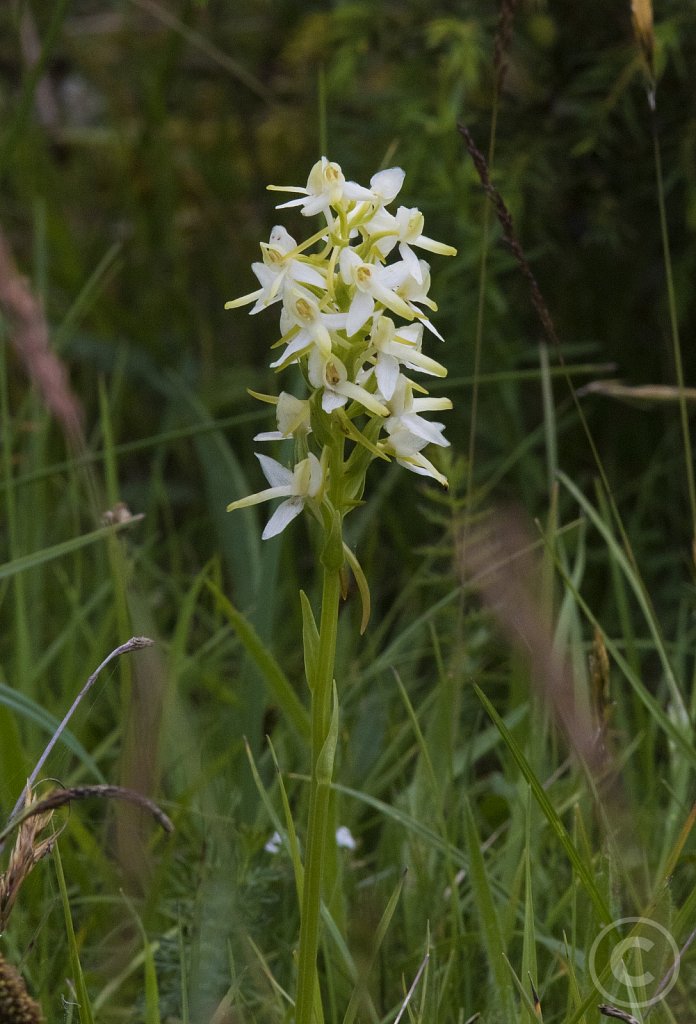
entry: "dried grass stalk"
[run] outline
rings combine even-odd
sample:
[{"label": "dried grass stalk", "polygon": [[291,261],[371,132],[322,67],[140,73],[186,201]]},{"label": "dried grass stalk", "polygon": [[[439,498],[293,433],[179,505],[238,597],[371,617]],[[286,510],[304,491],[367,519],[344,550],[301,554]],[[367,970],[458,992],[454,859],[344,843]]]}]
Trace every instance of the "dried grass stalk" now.
[{"label": "dried grass stalk", "polygon": [[0,230],[0,308],[10,323],[10,340],[23,363],[30,379],[41,395],[45,404],[54,417],[58,420],[70,443],[81,449],[85,444],[82,426],[82,407],[70,387],[66,368],[50,346],[48,326],[39,301],[33,294],[26,279],[19,273],[7,240]]},{"label": "dried grass stalk", "polygon": [[[7,869],[0,877],[0,934],[5,928],[11,911],[23,883],[35,865],[52,850],[58,835],[52,832],[48,837],[41,838],[41,834],[49,823],[52,816],[52,809],[31,813],[20,825],[16,840],[10,856]],[[32,791],[28,786],[26,796],[26,808],[32,808],[35,803]],[[0,1012],[0,1024],[4,1024],[4,1020]]]},{"label": "dried grass stalk", "polygon": [[654,81],[654,60],[655,40],[653,18],[652,0],[631,0],[631,10],[633,27],[637,43],[648,67],[650,78]]}]

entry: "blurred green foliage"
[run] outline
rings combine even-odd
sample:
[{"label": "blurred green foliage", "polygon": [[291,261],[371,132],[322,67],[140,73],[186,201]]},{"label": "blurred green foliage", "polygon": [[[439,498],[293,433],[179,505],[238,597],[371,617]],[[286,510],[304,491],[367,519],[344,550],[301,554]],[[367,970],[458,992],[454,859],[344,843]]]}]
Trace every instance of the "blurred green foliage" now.
[{"label": "blurred green foliage", "polygon": [[[217,417],[238,410],[246,385],[273,386],[266,367],[269,320],[224,313],[223,301],[253,286],[249,265],[275,220],[266,182],[301,184],[319,151],[324,118],[328,152],[358,181],[386,163],[399,162],[408,171],[405,201],[419,199],[432,234],[457,244],[461,258],[434,275],[452,376],[471,373],[483,199],[455,125],[465,120],[485,152],[491,119],[496,8],[488,3],[370,2],[297,4],[262,2],[159,3],[155,0],[124,0],[118,3],[8,4],[3,9],[0,104],[12,146],[3,150],[1,220],[27,272],[42,289],[51,321],[60,324],[101,260],[112,260],[86,306],[59,335],[77,390],[88,403],[98,374],[120,375],[119,440],[156,433],[171,371],[193,386]],[[493,176],[511,210],[567,352],[616,365],[615,375],[633,383],[673,380],[657,217],[649,114],[637,53],[631,38],[629,5],[595,3],[523,3],[517,11],[499,117]],[[658,126],[666,171],[668,208],[684,338],[693,335],[692,273],[696,222],[696,102],[689,86],[696,36],[694,9],[676,0],[658,10]],[[536,365],[539,332],[524,284],[506,251],[494,241],[488,282],[482,372]],[[593,399],[587,410],[620,487],[628,488],[644,461],[665,456],[673,439],[670,415],[609,409],[605,399]],[[513,447],[539,419],[535,388],[516,395],[485,387],[480,449],[496,457]],[[16,43],[23,15],[33,12],[39,42],[54,30],[43,86],[27,101],[32,79]],[[167,472],[179,524],[203,514],[185,453],[178,449]],[[449,435],[463,443],[469,427],[465,390]],[[535,491],[518,478],[510,488],[532,505]],[[123,484],[137,492],[138,470],[128,467]],[[574,471],[575,434],[564,451]],[[696,368],[687,350],[687,377]]]},{"label": "blurred green foliage", "polygon": [[[270,422],[245,391],[278,389],[267,361],[276,317],[223,311],[224,301],[254,289],[250,265],[277,219],[266,183],[302,185],[323,148],[357,182],[394,163],[407,170],[403,201],[424,211],[429,235],[458,246],[458,258],[433,264],[433,289],[455,411],[448,415],[452,492],[443,496],[404,472],[374,473],[368,504],[349,526],[372,587],[375,615],[365,641],[357,645],[355,609],[349,606],[338,656],[346,709],[341,781],[396,809],[345,801],[341,807],[360,836],[368,880],[347,873],[352,945],[360,965],[394,882],[394,863],[414,866],[374,994],[383,1013],[401,997],[401,975],[414,976],[432,907],[443,964],[452,949],[471,951],[471,971],[447,969],[430,991],[435,1020],[457,1020],[456,1007],[481,1007],[478,979],[487,976],[467,894],[460,907],[442,897],[460,861],[447,862],[403,822],[433,820],[433,796],[392,671],[397,668],[432,749],[438,783],[436,803],[458,857],[476,830],[448,811],[465,787],[483,831],[511,826],[495,871],[519,894],[524,814],[519,783],[465,682],[482,673],[493,692],[503,693],[519,739],[527,729],[540,778],[556,769],[526,721],[527,681],[517,661],[508,664],[479,611],[459,604],[450,527],[462,515],[504,498],[545,519],[551,500],[546,463],[550,434],[557,429],[558,465],[588,494],[597,472],[561,376],[554,376],[555,424],[545,422],[539,369],[541,332],[527,287],[492,218],[485,292],[472,505],[465,507],[479,279],[487,202],[456,126],[461,120],[487,153],[494,107],[494,44],[499,11],[489,0],[233,0],[59,0],[52,4],[18,0],[0,6],[0,226],[45,309],[55,344],[84,408],[90,472],[75,464],[12,348],[6,345],[7,407],[3,413],[3,563],[94,529],[102,510],[121,499],[146,519],[121,541],[80,551],[2,585],[1,678],[60,718],[84,679],[128,630],[164,639],[155,661],[121,667],[76,725],[76,735],[110,780],[161,785],[181,813],[177,843],[153,863],[113,814],[103,842],[80,824],[64,859],[86,935],[86,969],[117,976],[134,937],[116,893],[120,884],[143,892],[143,917],[160,935],[159,966],[169,985],[161,1005],[180,1004],[175,966],[178,939],[191,953],[191,1020],[201,1020],[228,985],[263,990],[262,970],[236,935],[247,931],[269,955],[279,979],[288,982],[296,924],[290,872],[259,859],[267,823],[242,750],[246,734],[269,784],[273,777],[263,733],[271,732],[284,770],[306,770],[303,752],[278,721],[258,675],[206,587],[211,580],[246,614],[292,680],[301,679],[298,586],[311,587],[311,544],[301,525],[286,544],[261,545],[256,511],[226,515],[225,504],[259,485],[251,436]],[[575,384],[604,376],[635,384],[675,383],[656,195],[651,116],[627,3],[525,0],[515,13],[491,170],[556,324],[566,362],[589,365]],[[693,638],[684,569],[691,540],[677,404],[622,404],[596,393],[580,398],[667,634],[684,664]],[[666,0],[656,6],[657,130],[665,170],[667,207],[687,384],[695,382],[696,266],[696,5]],[[54,1000],[67,967],[42,922],[56,919],[56,889],[36,872],[8,942],[16,962],[36,940],[35,980]],[[625,628],[632,608],[595,537],[567,542],[577,565],[588,563],[582,591],[608,628]],[[0,718],[0,806],[8,812],[46,736],[34,723]],[[567,879],[547,836],[535,837],[538,913],[551,933]],[[660,801],[652,757],[668,759],[659,736],[633,771],[631,792]],[[626,648],[653,680],[655,660],[627,631]],[[634,736],[649,728],[637,703],[619,713]],[[90,767],[64,753],[65,772],[90,778]],[[573,804],[576,779],[560,781],[560,803]],[[509,939],[518,926],[510,910],[502,923]],[[636,827],[655,833],[649,809]],[[298,213],[282,219],[299,236]],[[301,784],[292,796],[302,818]],[[562,515],[578,513],[566,496]]]}]

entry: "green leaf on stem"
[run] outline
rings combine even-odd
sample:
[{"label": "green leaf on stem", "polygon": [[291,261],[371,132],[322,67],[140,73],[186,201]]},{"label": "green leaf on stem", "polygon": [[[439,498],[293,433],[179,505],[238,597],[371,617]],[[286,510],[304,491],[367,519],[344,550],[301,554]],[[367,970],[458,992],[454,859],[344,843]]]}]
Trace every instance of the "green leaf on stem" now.
[{"label": "green leaf on stem", "polygon": [[362,604],[362,613],[360,629],[361,636],[365,631],[369,621],[371,610],[371,600],[369,586],[364,572],[357,558],[348,546],[344,541],[343,548],[346,560],[350,566],[356,581]]},{"label": "green leaf on stem", "polygon": [[320,638],[319,633],[309,600],[305,592],[301,590],[300,594],[303,629],[302,627],[305,672],[310,691],[314,690],[317,661]]},{"label": "green leaf on stem", "polygon": [[331,719],[327,735],[318,757],[316,765],[316,777],[319,785],[330,785],[333,777],[333,768],[337,744],[339,720],[339,705],[336,685],[334,680],[333,687],[333,703]]},{"label": "green leaf on stem", "polygon": [[326,537],[321,556],[321,563],[327,570],[338,572],[344,564],[344,556],[342,536],[342,516],[338,510],[325,504],[322,509],[324,528]]}]

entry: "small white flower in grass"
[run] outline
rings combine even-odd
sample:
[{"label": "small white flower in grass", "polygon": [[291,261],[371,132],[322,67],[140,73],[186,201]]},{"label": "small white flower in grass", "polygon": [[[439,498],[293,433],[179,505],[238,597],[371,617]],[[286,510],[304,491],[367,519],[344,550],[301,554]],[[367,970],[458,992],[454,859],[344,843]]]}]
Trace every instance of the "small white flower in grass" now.
[{"label": "small white flower in grass", "polygon": [[383,209],[378,210],[375,215],[365,226],[369,234],[379,236],[374,244],[384,257],[398,244],[400,254],[412,277],[421,285],[423,272],[418,258],[410,246],[414,246],[443,255],[456,255],[456,248],[423,235],[424,217],[419,208],[408,208],[400,206],[395,216]]},{"label": "small white flower in grass", "polygon": [[332,354],[328,357],[315,348],[310,355],[308,363],[308,375],[310,383],[317,389],[323,388],[322,401],[322,409],[328,413],[347,404],[348,400],[354,400],[361,404],[366,410],[378,416],[389,416],[389,410],[377,397],[361,386],[348,380],[346,368],[340,359]]},{"label": "small white flower in grass", "polygon": [[375,374],[380,394],[387,400],[392,398],[399,379],[401,365],[433,376],[446,377],[447,371],[444,366],[421,352],[423,328],[421,322],[397,327],[390,318],[382,316],[376,319],[369,341],[368,359],[375,362],[365,374],[364,379],[368,378],[371,373]]},{"label": "small white flower in grass", "polygon": [[324,213],[330,226],[333,222],[332,209],[346,208],[350,203],[358,201],[371,201],[373,197],[371,191],[353,182],[347,181],[339,165],[324,157],[311,168],[306,187],[284,186],[269,186],[270,190],[300,193],[302,197],[277,205],[277,209],[300,206],[303,216],[311,216],[318,213]]},{"label": "small white flower in grass", "polygon": [[282,368],[309,351],[315,346],[327,356],[331,353],[331,332],[345,328],[347,318],[347,314],[328,311],[322,311],[315,297],[305,289],[289,288],[285,294],[280,323],[284,337],[294,330],[282,355],[275,361],[270,364],[272,368]]},{"label": "small white flower in grass", "polygon": [[311,432],[310,411],[310,404],[308,400],[301,400],[286,392],[280,392],[276,406],[276,417],[278,429],[274,431],[259,433],[252,440],[259,441],[283,440],[292,436],[306,435]]},{"label": "small white flower in grass", "polygon": [[274,855],[278,853],[282,846],[282,840],[278,831],[274,831],[274,832],[270,839],[264,844],[264,850],[269,853]]},{"label": "small white flower in grass", "polygon": [[355,850],[357,845],[355,839],[347,826],[339,826],[336,831],[336,843],[339,848],[347,849],[353,851]]},{"label": "small white flower in grass", "polygon": [[252,263],[252,269],[262,288],[239,298],[231,300],[224,305],[226,309],[236,308],[252,302],[256,302],[249,314],[255,314],[282,298],[282,288],[293,282],[326,288],[326,278],[311,264],[289,255],[297,250],[297,243],[283,226],[275,226],[272,231],[268,243],[261,243],[263,262]]},{"label": "small white flower in grass", "polygon": [[413,310],[404,299],[397,294],[388,281],[387,275],[389,268],[364,262],[352,248],[345,248],[340,252],[339,261],[341,276],[345,284],[352,285],[355,289],[347,315],[346,330],[348,337],[352,337],[367,321],[373,314],[376,302],[400,316],[412,321],[419,310]]},{"label": "small white flower in grass", "polygon": [[282,532],[289,523],[301,513],[307,501],[321,501],[325,480],[323,466],[317,457],[312,453],[295,465],[292,471],[288,469],[275,460],[261,453],[256,453],[263,472],[271,487],[231,503],[227,507],[227,512],[243,508],[280,497],[288,498],[274,511],[262,534],[262,539],[268,539]]}]

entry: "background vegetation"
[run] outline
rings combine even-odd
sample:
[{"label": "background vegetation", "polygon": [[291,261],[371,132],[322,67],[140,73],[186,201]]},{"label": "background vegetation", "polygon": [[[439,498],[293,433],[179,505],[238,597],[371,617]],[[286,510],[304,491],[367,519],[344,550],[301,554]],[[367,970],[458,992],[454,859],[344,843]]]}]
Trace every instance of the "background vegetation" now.
[{"label": "background vegetation", "polygon": [[[448,419],[450,493],[397,470],[373,471],[371,495],[349,527],[374,595],[373,622],[362,640],[354,595],[343,613],[338,673],[344,697],[337,815],[357,839],[356,851],[338,850],[343,882],[331,911],[350,939],[344,947],[328,928],[323,960],[331,1019],[341,1020],[357,983],[360,1020],[392,1019],[427,950],[432,954],[408,1012],[431,1022],[534,1019],[529,971],[546,1021],[599,1021],[587,954],[604,918],[651,911],[683,944],[695,925],[689,810],[693,799],[693,529],[678,401],[674,357],[653,149],[657,128],[685,383],[694,381],[696,229],[696,8],[677,0],[655,6],[657,106],[653,122],[628,2],[521,2],[514,12],[503,92],[495,101],[497,6],[483,0],[161,2],[157,0],[17,2],[0,7],[0,228],[49,321],[51,347],[64,363],[83,411],[82,433],[63,429],[35,359],[20,345],[13,311],[3,302],[0,698],[0,809],[5,820],[57,721],[107,652],[136,633],[156,638],[156,647],[123,657],[103,673],[45,770],[64,784],[115,782],[147,792],[167,808],[177,832],[164,839],[140,812],[95,802],[75,805],[59,845],[65,891],[53,855],[26,880],[0,944],[53,1020],[243,1022],[287,1019],[297,918],[291,864],[263,848],[283,814],[269,735],[299,829],[304,819],[306,751],[271,684],[283,674],[303,697],[298,588],[312,589],[312,538],[298,522],[283,539],[262,544],[255,510],[226,516],[226,503],[260,487],[251,436],[269,422],[245,391],[277,389],[267,362],[271,320],[222,310],[225,301],[255,287],[249,266],[277,218],[265,183],[300,185],[323,150],[358,182],[395,163],[407,170],[404,201],[424,210],[429,235],[458,246],[458,257],[432,265],[453,412]],[[539,556],[541,599],[525,596],[540,643],[571,653],[579,705],[611,683],[594,708],[621,807],[567,754],[541,664],[507,643],[516,626],[486,610],[520,583],[512,548],[501,550],[508,572],[481,600],[468,585],[459,541],[489,509],[513,502]],[[555,322],[561,350],[547,347],[523,276],[505,244],[456,125],[464,122],[487,153],[496,117],[492,172]],[[649,1019],[684,1021],[693,1010],[693,963],[687,953],[675,988]],[[223,594],[242,612],[275,662],[260,667]],[[120,501],[143,519],[83,542]],[[559,360],[563,356],[607,476],[603,485]],[[406,867],[408,871],[383,946],[374,951],[374,931]],[[596,387],[608,379],[653,389],[628,395]],[[475,683],[507,725],[497,729]],[[543,624],[542,608],[555,608],[553,634]],[[627,536],[611,513],[607,481]]]}]

